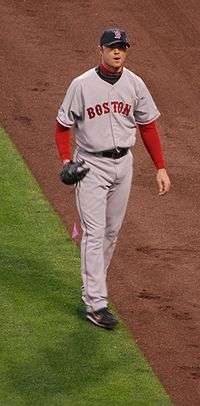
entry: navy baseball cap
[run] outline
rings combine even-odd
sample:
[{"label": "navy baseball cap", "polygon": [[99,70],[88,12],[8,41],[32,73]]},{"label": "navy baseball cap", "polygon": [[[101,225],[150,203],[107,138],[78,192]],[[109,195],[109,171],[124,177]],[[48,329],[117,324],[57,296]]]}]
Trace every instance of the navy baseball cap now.
[{"label": "navy baseball cap", "polygon": [[101,36],[100,41],[100,46],[107,46],[112,45],[116,43],[117,44],[121,43],[127,46],[128,47],[130,47],[130,45],[127,39],[127,37],[126,33],[118,28],[110,28],[106,30],[105,30]]}]

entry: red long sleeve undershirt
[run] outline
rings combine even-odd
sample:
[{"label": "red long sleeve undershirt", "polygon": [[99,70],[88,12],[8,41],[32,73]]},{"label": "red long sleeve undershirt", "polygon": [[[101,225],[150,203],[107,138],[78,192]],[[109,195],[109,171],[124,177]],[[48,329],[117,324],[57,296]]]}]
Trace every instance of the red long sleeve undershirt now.
[{"label": "red long sleeve undershirt", "polygon": [[[165,168],[165,164],[162,151],[159,134],[158,130],[154,122],[150,122],[152,123],[141,125],[140,123],[138,126],[141,136],[143,142],[155,165],[157,169]],[[71,142],[70,144],[72,134],[70,128],[65,127],[56,121],[56,127],[55,138],[59,154],[62,161],[71,159]]]},{"label": "red long sleeve undershirt", "polygon": [[56,120],[56,125],[55,138],[60,158],[63,161],[72,159],[71,158],[71,138],[72,134],[70,128],[66,127],[62,125],[57,121]]},{"label": "red long sleeve undershirt", "polygon": [[157,128],[155,122],[151,122],[151,123],[143,125],[138,124],[138,126],[142,140],[145,146],[153,161],[156,168],[159,169],[165,168],[165,164],[161,146],[159,133]]}]

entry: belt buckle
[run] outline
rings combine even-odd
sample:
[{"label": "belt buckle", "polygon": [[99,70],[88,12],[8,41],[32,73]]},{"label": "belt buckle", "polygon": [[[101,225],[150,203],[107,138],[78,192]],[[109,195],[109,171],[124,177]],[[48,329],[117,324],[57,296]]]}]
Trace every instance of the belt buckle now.
[{"label": "belt buckle", "polygon": [[119,157],[120,153],[121,152],[120,147],[116,147],[113,152],[113,158],[116,159]]}]

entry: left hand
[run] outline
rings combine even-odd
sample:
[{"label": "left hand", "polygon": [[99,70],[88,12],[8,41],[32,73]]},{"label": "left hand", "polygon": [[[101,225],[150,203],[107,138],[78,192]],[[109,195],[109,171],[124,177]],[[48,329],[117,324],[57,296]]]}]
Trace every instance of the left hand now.
[{"label": "left hand", "polygon": [[163,169],[158,169],[156,178],[159,190],[159,196],[166,194],[169,190],[171,185],[171,183],[165,168],[161,168]]}]

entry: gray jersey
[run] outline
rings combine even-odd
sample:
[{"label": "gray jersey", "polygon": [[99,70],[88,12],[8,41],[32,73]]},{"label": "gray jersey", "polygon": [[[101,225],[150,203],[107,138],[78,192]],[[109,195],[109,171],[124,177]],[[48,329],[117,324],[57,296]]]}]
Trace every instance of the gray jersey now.
[{"label": "gray jersey", "polygon": [[147,87],[141,78],[126,68],[123,68],[123,72],[119,80],[113,85],[101,79],[94,68],[92,68],[72,81],[67,91],[61,107],[59,109],[57,119],[59,123],[67,127],[74,127],[74,132],[77,145],[83,149],[90,152],[95,152],[120,147],[130,147],[134,145],[136,133],[137,124],[146,124],[153,121],[158,118],[160,114]]}]

